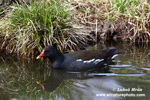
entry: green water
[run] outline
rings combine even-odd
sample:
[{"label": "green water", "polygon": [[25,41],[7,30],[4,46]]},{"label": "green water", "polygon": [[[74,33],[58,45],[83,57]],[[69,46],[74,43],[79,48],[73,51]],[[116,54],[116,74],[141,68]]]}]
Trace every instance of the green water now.
[{"label": "green water", "polygon": [[[40,61],[38,60],[22,59],[15,57],[15,58],[10,55],[8,56],[0,55],[1,60],[0,61],[0,100],[149,100],[150,98],[150,73],[150,48],[146,47],[136,47],[132,46],[132,47],[125,45],[116,45],[117,51],[121,51],[123,54],[116,58],[110,66],[110,69],[105,70],[105,72],[97,69],[98,70],[82,71],[83,72],[78,71],[74,72],[75,71],[69,71],[57,70],[49,68],[49,64],[46,60]],[[42,83],[44,86],[44,90],[37,82],[37,81]],[[99,45],[95,48],[99,49]]]}]

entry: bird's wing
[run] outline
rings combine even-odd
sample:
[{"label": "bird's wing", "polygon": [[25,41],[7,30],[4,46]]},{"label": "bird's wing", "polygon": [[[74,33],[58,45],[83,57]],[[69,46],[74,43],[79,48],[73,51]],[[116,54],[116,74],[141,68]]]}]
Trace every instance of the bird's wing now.
[{"label": "bird's wing", "polygon": [[92,69],[90,68],[95,68],[99,67],[106,66],[104,59],[95,59],[87,60],[77,59],[77,60],[70,63],[69,66],[70,66],[69,69],[83,70]]},{"label": "bird's wing", "polygon": [[99,59],[107,59],[108,57],[113,55],[116,50],[115,48],[109,48],[111,49],[100,50],[96,50],[90,51],[84,50],[78,51],[71,53],[65,55],[67,55],[71,57],[71,59],[72,57],[74,61],[78,59],[87,60],[94,59],[92,58]]},{"label": "bird's wing", "polygon": [[[110,62],[117,56],[118,56],[118,53],[115,53],[116,49],[115,48],[112,48],[103,50],[87,51],[85,50],[78,52],[79,51],[67,54],[64,55],[64,56],[66,59],[63,64],[65,64],[62,66],[66,66],[67,69],[74,69],[81,70],[85,70],[93,68],[97,68],[98,67],[100,68],[107,65]],[[67,67],[68,66],[70,67]]]},{"label": "bird's wing", "polygon": [[112,60],[120,54],[121,53],[113,53],[115,54],[108,57],[106,59],[100,58],[102,59],[96,59],[94,58],[89,60],[77,59],[74,61],[69,61],[71,62],[67,64],[70,64],[65,66],[70,66],[68,67],[70,68],[67,67],[67,69],[71,69],[81,70],[85,70],[93,68],[103,68],[109,64]]}]

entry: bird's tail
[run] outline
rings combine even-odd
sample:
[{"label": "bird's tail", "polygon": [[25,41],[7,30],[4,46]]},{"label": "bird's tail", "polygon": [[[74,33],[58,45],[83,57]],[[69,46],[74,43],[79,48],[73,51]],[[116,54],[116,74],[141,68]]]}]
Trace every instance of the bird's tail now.
[{"label": "bird's tail", "polygon": [[107,60],[107,64],[108,64],[113,60],[119,55],[123,53],[120,52],[116,52],[112,54]]}]

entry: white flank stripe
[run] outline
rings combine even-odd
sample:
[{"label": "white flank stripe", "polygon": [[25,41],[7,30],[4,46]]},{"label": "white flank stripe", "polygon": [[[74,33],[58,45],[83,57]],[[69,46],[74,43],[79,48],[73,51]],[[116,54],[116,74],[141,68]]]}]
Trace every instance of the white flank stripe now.
[{"label": "white flank stripe", "polygon": [[98,59],[94,61],[94,64],[98,64],[100,62],[104,60],[105,59]]},{"label": "white flank stripe", "polygon": [[104,60],[105,59],[98,59],[94,60],[96,59],[87,60],[83,61],[82,59],[78,59],[75,61],[80,61],[81,62],[82,61],[84,63],[89,63],[93,62],[94,64],[98,64],[100,62]]},{"label": "white flank stripe", "polygon": [[75,61],[82,61],[82,59],[78,59]]},{"label": "white flank stripe", "polygon": [[94,61],[96,59],[90,59],[92,60],[83,61],[83,63],[89,63]]}]

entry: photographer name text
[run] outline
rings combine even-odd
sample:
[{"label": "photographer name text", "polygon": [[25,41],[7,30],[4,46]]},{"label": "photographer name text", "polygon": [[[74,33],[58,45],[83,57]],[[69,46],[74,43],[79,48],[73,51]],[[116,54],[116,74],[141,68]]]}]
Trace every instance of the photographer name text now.
[{"label": "photographer name text", "polygon": [[142,92],[142,88],[114,88],[113,91],[122,92],[129,92],[129,91],[133,92],[137,91],[135,92]]}]

